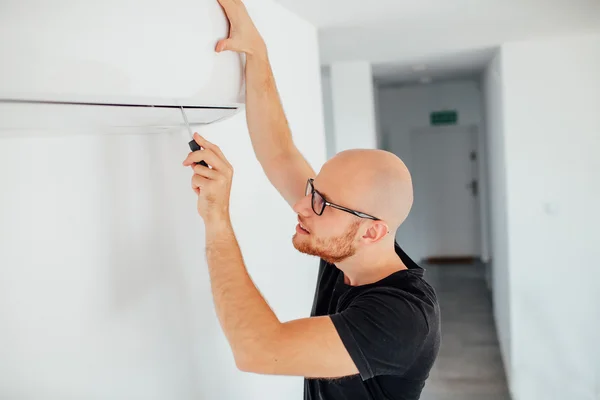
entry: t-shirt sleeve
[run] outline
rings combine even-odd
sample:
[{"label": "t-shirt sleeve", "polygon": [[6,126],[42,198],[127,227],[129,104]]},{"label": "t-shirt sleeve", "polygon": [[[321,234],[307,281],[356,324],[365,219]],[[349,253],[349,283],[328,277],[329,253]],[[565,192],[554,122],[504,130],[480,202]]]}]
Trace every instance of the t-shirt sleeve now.
[{"label": "t-shirt sleeve", "polygon": [[381,375],[402,375],[410,368],[421,350],[427,334],[427,323],[422,310],[415,304],[409,301],[404,293],[400,290],[385,288],[378,288],[360,295],[353,300],[349,307],[341,312],[331,315],[331,319],[342,341],[358,369],[362,379],[366,380]]}]

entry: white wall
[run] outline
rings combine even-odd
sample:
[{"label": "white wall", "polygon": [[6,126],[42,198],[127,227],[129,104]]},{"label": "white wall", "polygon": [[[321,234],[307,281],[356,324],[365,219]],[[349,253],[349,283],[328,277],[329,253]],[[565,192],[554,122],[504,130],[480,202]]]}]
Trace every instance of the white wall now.
[{"label": "white wall", "polygon": [[[430,126],[430,115],[431,111],[448,110],[457,110],[459,115],[459,125],[476,125],[481,135],[484,129],[483,123],[481,94],[477,83],[473,80],[462,80],[425,85],[407,86],[381,86],[378,91],[379,95],[378,102],[381,136],[381,142],[385,148],[393,152],[403,160],[411,171],[415,166],[411,152],[410,139],[410,132],[414,129]],[[418,254],[420,249],[411,214],[398,231],[397,238],[409,254]],[[481,256],[485,261],[489,256],[487,237],[482,234],[481,241]],[[483,169],[480,173],[480,193],[484,194],[486,190],[486,184]],[[481,140],[479,141],[480,169],[484,164],[485,152]],[[484,233],[487,226],[487,216],[482,206],[481,218]]]},{"label": "white wall", "polygon": [[489,184],[489,196],[487,209],[489,213],[490,229],[484,233],[490,236],[491,252],[492,256],[490,265],[491,271],[491,282],[494,314],[498,338],[507,376],[511,375],[511,321],[510,317],[511,307],[510,285],[508,259],[507,202],[506,204],[507,191],[506,170],[507,162],[504,138],[505,133],[504,124],[504,87],[502,69],[502,56],[499,52],[486,69],[483,75],[483,88],[486,132],[485,141],[487,156],[487,180]]},{"label": "white wall", "polygon": [[377,149],[377,137],[375,117],[375,106],[372,68],[370,63],[365,61],[337,62],[330,66],[330,80],[333,124],[335,153],[349,149],[361,148],[366,149]]},{"label": "white wall", "polygon": [[[495,251],[495,299],[501,298],[503,304],[497,307],[500,332],[510,330],[507,358],[511,389],[515,400],[544,399],[595,399],[600,397],[600,352],[597,339],[600,328],[600,273],[596,264],[600,256],[597,228],[600,224],[600,182],[598,178],[600,143],[600,34],[541,41],[512,43],[502,46],[501,55],[487,71],[488,109],[498,109],[489,113],[491,132],[490,149],[498,142],[500,151],[490,175],[505,181],[506,192],[503,200],[502,182],[494,183],[492,203],[500,204],[501,209],[494,210],[497,219],[506,219],[506,225],[494,226],[494,246],[508,254],[506,258]],[[505,177],[500,177],[500,167],[505,167]],[[510,320],[507,325],[506,312]]]},{"label": "white wall", "polygon": [[[190,171],[180,165],[188,151],[186,135],[74,136],[1,139],[0,147],[0,399],[63,399],[67,398],[108,399],[274,399],[302,397],[302,379],[261,376],[238,372],[213,310],[204,251],[204,231],[190,186]],[[295,215],[267,181],[253,154],[243,114],[200,132],[219,145],[235,167],[231,209],[234,226],[249,270],[262,292],[282,320],[308,316],[313,297],[317,260],[298,253],[291,244]],[[297,145],[315,168],[320,168],[325,158],[325,149],[316,29],[269,0],[245,1],[269,45],[275,75]]]},{"label": "white wall", "polygon": [[512,303],[519,306],[511,308],[513,323],[513,390],[517,400],[535,398],[560,399],[600,398],[600,360],[597,339],[600,328],[600,272],[595,263],[600,257],[597,228],[600,224],[600,215],[596,209],[600,201],[599,159],[600,147],[600,35],[541,42],[511,44],[503,47],[505,95],[505,125],[507,158],[509,249],[510,278]]},{"label": "white wall", "polygon": [[321,72],[322,85],[323,105],[324,120],[325,128],[327,157],[328,159],[334,156],[336,152],[335,128],[333,112],[333,103],[330,70],[328,66],[323,66]]}]

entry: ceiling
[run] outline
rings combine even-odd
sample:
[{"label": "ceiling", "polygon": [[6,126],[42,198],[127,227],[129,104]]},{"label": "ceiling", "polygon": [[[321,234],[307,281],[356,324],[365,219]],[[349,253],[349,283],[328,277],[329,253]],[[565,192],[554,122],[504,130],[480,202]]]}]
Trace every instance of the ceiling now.
[{"label": "ceiling", "polygon": [[570,33],[600,31],[600,0],[368,0],[277,0],[283,5],[313,24],[319,29],[321,60],[325,65],[340,61],[365,60],[373,63],[375,77],[379,80],[399,80],[414,79],[412,68],[415,64],[429,62],[432,75],[441,77],[450,74],[462,74],[481,67],[489,60],[491,50],[506,42]]},{"label": "ceiling", "polygon": [[[450,1],[422,0],[418,1],[410,0],[371,0],[367,2],[363,0],[279,0],[280,3],[321,29],[352,26],[356,27],[426,17],[431,14],[446,15],[450,13],[456,13],[457,9],[466,9],[466,7],[480,7],[483,1],[476,0],[454,0]],[[489,0],[482,0],[489,4]]]},{"label": "ceiling", "polygon": [[373,65],[373,73],[376,83],[381,86],[412,83],[428,83],[452,79],[458,79],[463,78],[467,79],[478,78],[496,52],[496,48],[486,48],[477,50],[467,51],[417,59],[412,62],[406,63],[385,63]]}]

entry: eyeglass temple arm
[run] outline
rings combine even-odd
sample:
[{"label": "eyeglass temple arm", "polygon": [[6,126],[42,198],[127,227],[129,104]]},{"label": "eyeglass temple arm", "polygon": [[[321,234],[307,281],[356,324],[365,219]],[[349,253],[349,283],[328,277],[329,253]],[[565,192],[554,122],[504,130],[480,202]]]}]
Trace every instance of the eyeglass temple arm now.
[{"label": "eyeglass temple arm", "polygon": [[360,212],[346,208],[345,207],[330,203],[326,201],[325,200],[325,204],[331,207],[344,211],[351,213],[359,217],[372,219],[375,220],[379,220],[379,219],[368,214]]}]

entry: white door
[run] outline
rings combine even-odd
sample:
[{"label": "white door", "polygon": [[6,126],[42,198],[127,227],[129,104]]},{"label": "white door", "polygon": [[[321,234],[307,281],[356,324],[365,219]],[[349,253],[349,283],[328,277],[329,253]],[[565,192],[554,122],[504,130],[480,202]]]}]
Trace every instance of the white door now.
[{"label": "white door", "polygon": [[415,196],[413,208],[411,213],[412,223],[416,235],[418,252],[421,258],[444,256],[480,256],[480,230],[478,188],[478,179],[477,128],[473,126],[417,128],[411,132],[411,151],[413,181]]}]

